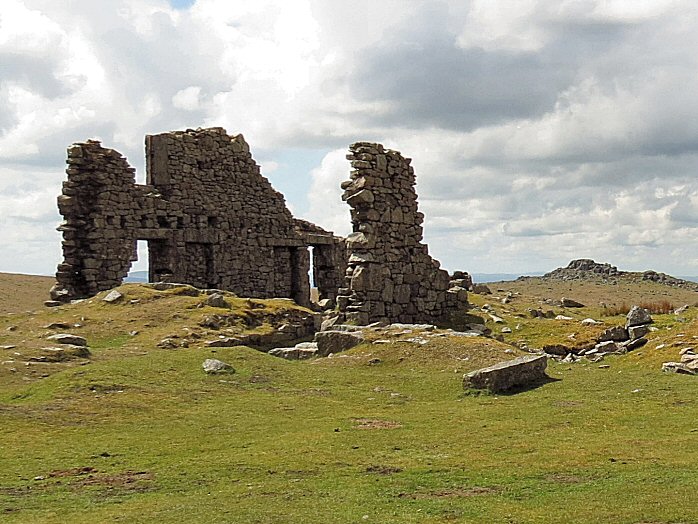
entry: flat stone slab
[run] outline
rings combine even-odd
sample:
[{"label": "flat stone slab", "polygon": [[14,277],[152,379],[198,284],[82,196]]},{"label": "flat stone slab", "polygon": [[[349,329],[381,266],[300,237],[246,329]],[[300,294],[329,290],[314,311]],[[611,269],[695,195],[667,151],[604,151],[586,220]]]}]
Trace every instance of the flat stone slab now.
[{"label": "flat stone slab", "polygon": [[547,356],[543,355],[525,355],[509,361],[499,363],[489,367],[476,370],[464,375],[463,384],[464,389],[486,389],[493,393],[505,391],[518,387],[524,387],[538,383],[546,379]]},{"label": "flat stone slab", "polygon": [[318,351],[317,344],[313,342],[303,342],[305,343],[300,343],[293,347],[283,348],[274,348],[268,352],[270,355],[275,356],[289,360],[305,360],[316,356]]},{"label": "flat stone slab", "polygon": [[61,333],[53,335],[47,337],[47,340],[60,344],[66,344],[78,346],[87,346],[87,342],[85,338],[80,336],[66,333]]}]

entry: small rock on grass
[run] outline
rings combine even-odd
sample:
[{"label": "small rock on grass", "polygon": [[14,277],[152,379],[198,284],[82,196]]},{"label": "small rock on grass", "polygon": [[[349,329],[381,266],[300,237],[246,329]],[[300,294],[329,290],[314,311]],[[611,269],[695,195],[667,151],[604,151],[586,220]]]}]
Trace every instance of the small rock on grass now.
[{"label": "small rock on grass", "polygon": [[563,297],[561,300],[561,303],[562,307],[571,308],[581,308],[585,307],[585,305],[575,300]]},{"label": "small rock on grass", "polygon": [[221,293],[214,293],[208,297],[206,301],[206,305],[210,306],[210,307],[223,308],[229,309],[231,306],[225,299],[224,295]]},{"label": "small rock on grass", "polygon": [[653,319],[648,311],[638,306],[632,306],[631,310],[628,313],[626,319],[626,328],[636,326],[644,325],[648,324],[653,323]]},{"label": "small rock on grass", "polygon": [[695,371],[689,368],[686,364],[677,362],[666,362],[662,364],[662,371],[667,372],[671,372],[680,374],[684,374],[695,375]]},{"label": "small rock on grass", "polygon": [[216,359],[206,359],[202,365],[203,371],[208,374],[236,373],[235,372],[234,368],[230,365],[220,360]]},{"label": "small rock on grass", "polygon": [[124,295],[118,291],[114,289],[109,292],[102,300],[105,302],[109,303],[113,303],[117,302],[122,299]]}]

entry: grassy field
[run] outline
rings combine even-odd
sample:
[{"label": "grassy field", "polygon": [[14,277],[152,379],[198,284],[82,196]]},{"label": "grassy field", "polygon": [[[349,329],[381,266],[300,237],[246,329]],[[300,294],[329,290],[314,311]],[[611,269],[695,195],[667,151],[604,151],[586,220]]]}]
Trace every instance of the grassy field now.
[{"label": "grassy field", "polygon": [[[181,522],[192,523],[374,522],[378,523],[441,522],[508,523],[698,523],[698,377],[660,373],[661,362],[678,359],[678,351],[698,338],[695,307],[680,316],[658,314],[650,342],[642,349],[598,363],[549,364],[550,383],[515,395],[465,395],[461,383],[463,373],[520,354],[512,343],[524,338],[533,348],[538,340],[568,340],[583,337],[579,319],[600,314],[599,299],[576,311],[553,308],[575,320],[529,319],[524,311],[560,294],[584,301],[586,291],[509,287],[520,283],[493,285],[494,296],[471,296],[478,307],[487,302],[512,330],[502,342],[485,338],[433,338],[423,345],[408,341],[410,335],[392,336],[387,344],[365,344],[335,357],[299,362],[284,361],[247,347],[211,349],[198,342],[181,349],[161,349],[155,343],[171,334],[197,332],[200,342],[216,334],[197,325],[213,308],[198,306],[203,299],[147,290],[137,285],[121,287],[128,300],[116,305],[95,301],[35,312],[0,316],[0,347],[0,360],[0,521],[11,523]],[[90,342],[92,358],[51,364],[29,360],[42,351],[50,322],[64,322]],[[248,315],[277,317],[293,307],[284,301],[240,301],[233,304],[242,321],[230,331],[246,331]],[[203,359],[220,358],[236,368],[235,374],[208,376],[200,370]],[[662,288],[628,290],[630,301],[663,292]],[[669,295],[679,305],[696,303],[696,295]],[[507,305],[499,300],[506,292],[517,293]],[[607,325],[622,322],[622,317],[602,318]],[[487,321],[496,334],[503,325]],[[257,332],[271,328],[258,321]]]}]

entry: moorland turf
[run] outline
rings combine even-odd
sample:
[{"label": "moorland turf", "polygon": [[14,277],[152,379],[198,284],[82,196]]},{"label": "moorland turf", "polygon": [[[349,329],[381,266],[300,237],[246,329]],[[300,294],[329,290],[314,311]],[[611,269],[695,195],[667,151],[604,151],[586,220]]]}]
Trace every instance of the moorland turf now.
[{"label": "moorland turf", "polygon": [[[120,288],[128,300],[109,305],[99,300],[28,313],[0,316],[0,346],[16,346],[0,350],[0,521],[9,523],[182,522],[317,523],[376,522],[581,523],[698,522],[698,377],[660,373],[661,362],[678,359],[678,352],[698,337],[698,311],[692,306],[682,315],[655,315],[657,328],[644,348],[599,362],[549,363],[549,374],[555,381],[514,395],[465,395],[461,386],[463,373],[522,353],[512,343],[539,344],[594,336],[578,321],[591,316],[611,325],[622,323],[623,316],[601,318],[601,301],[621,300],[616,288],[563,287],[539,288],[536,282],[493,284],[494,296],[471,296],[480,307],[487,301],[513,332],[504,334],[504,342],[483,338],[434,338],[422,345],[407,341],[409,335],[395,336],[386,344],[366,344],[330,358],[291,363],[246,347],[208,349],[200,343],[176,350],[156,347],[161,338],[191,328],[214,308],[196,307],[203,299],[129,285]],[[69,330],[89,339],[92,358],[59,363],[28,363],[45,346],[46,325],[57,320],[82,326]],[[574,320],[531,319],[525,309],[564,295],[587,303],[580,311],[550,307]],[[237,370],[233,375],[208,376],[201,371],[202,360],[213,357],[226,361]],[[627,302],[667,291],[653,286],[624,290]],[[292,306],[286,301],[256,301],[255,308],[276,313]],[[678,305],[698,303],[697,295],[672,294],[667,297]],[[251,314],[248,301],[241,299],[233,304],[240,317]],[[513,296],[507,305],[500,300],[508,290]],[[487,323],[497,335],[502,324]]]}]

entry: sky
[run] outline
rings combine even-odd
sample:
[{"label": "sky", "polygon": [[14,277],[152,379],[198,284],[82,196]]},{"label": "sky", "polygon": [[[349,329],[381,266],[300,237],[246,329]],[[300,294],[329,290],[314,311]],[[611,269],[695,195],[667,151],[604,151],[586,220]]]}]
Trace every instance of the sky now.
[{"label": "sky", "polygon": [[524,273],[553,270],[575,258],[591,258],[629,270],[653,269],[676,275],[698,275],[698,5],[692,0],[281,0],[64,0],[1,0],[0,13],[0,271],[51,275],[62,258],[56,201],[64,177],[66,146],[93,137],[126,155],[144,182],[144,135],[178,129],[219,126],[244,135],[261,170],[285,196],[292,213],[340,234],[349,233],[349,207],[341,201],[340,182],[348,178],[347,146],[356,141],[377,141],[413,159],[421,212],[425,212],[424,236],[432,254],[446,269],[485,273]]}]

